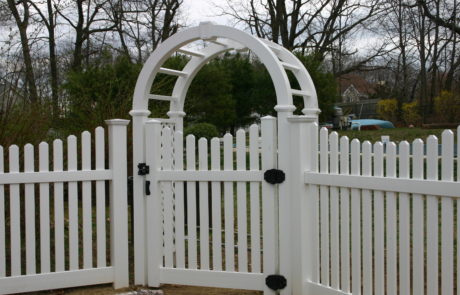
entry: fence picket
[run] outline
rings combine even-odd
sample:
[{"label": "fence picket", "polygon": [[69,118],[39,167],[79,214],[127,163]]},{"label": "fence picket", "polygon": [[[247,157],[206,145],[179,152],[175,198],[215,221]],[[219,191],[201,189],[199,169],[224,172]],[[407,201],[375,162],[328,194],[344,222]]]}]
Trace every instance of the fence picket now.
[{"label": "fence picket", "polygon": [[[64,186],[62,182],[55,182],[54,185],[54,221],[55,243],[55,271],[57,272],[64,271],[65,267],[64,222]],[[58,172],[63,171],[63,141],[56,139],[53,143],[53,171]]]},{"label": "fence picket", "polygon": [[[350,290],[350,223],[349,225],[350,217],[350,209],[349,204],[350,200],[349,189],[347,188],[340,188],[340,234],[341,246],[340,244],[341,252],[341,289],[345,292],[349,292]],[[346,175],[349,174],[349,141],[348,137],[344,136],[340,138],[340,174]]]},{"label": "fence picket", "polygon": [[[393,192],[386,192],[386,261],[387,285],[386,283],[387,290],[387,294],[397,294],[397,235],[396,194]],[[386,147],[386,177],[392,178],[396,178],[396,144],[393,142],[389,142]]]},{"label": "fence picket", "polygon": [[[427,237],[427,255],[426,261],[427,265],[427,278],[438,278],[438,240],[438,226],[439,222],[438,215],[438,198],[435,196],[427,196],[426,213],[427,211],[426,221],[427,227],[426,231]],[[427,180],[438,180],[438,140],[436,136],[429,136],[427,140]],[[438,279],[427,279],[427,295],[438,295],[439,293]]]},{"label": "fence picket", "polygon": [[[410,226],[410,212],[409,195],[405,193],[399,193],[398,202],[399,200],[399,286],[401,294],[410,294]],[[410,171],[409,156],[409,144],[406,140],[399,143],[399,178],[408,179]]]},{"label": "fence picket", "polygon": [[[320,209],[321,219],[320,223],[321,237],[321,283],[328,286],[330,283],[330,244],[329,239],[330,235],[329,228],[329,187],[325,186],[320,186]],[[328,132],[327,128],[323,127],[320,131],[320,173],[329,173],[329,162],[328,164],[329,153]]]},{"label": "fence picket", "polygon": [[[224,182],[224,191],[225,233],[225,271],[234,271],[234,216],[233,183],[231,182]],[[224,170],[233,170],[233,138],[231,134],[227,133],[224,137]]]},{"label": "fence picket", "polygon": [[[174,231],[173,200],[172,182],[168,181],[162,183],[161,186],[163,193],[163,203],[164,209],[163,214],[164,218],[163,222],[164,230],[164,265],[169,268],[173,267],[174,236],[173,238]],[[170,171],[172,168],[172,158],[173,154],[172,147],[172,130],[168,127],[164,127],[162,130],[161,142],[162,150],[162,164],[161,166],[163,170]]]},{"label": "fence picket", "polygon": [[[51,266],[50,232],[50,200],[49,183],[40,183],[40,240],[41,262],[41,273],[46,273],[50,272]],[[39,146],[39,168],[40,172],[49,172],[49,147],[47,143],[43,142]]]},{"label": "fence picket", "polygon": [[[184,182],[175,182],[174,186],[175,190],[175,235],[176,257],[176,263],[178,268],[185,268],[185,236],[184,232],[185,228],[184,212]],[[179,171],[183,170],[183,133],[180,131],[176,131],[174,134],[174,166],[175,170]]]},{"label": "fence picket", "polygon": [[[331,213],[330,227],[331,235],[330,239],[331,247],[331,287],[335,289],[339,288],[340,271],[339,248],[339,191],[338,187],[330,187],[330,207]],[[339,166],[338,157],[338,136],[337,132],[332,132],[329,137],[330,147],[330,174],[338,174],[338,164]]]},{"label": "fence picket", "polygon": [[[5,228],[5,207],[4,186],[0,184],[0,278],[6,276],[6,244],[5,246],[6,241]],[[3,148],[4,147],[0,146],[0,177],[4,172],[4,153]]]},{"label": "fence picket", "polygon": [[[83,181],[82,184],[82,204],[83,238],[83,268],[87,269],[93,267],[92,260],[92,202],[91,181]],[[87,131],[82,133],[81,151],[82,163],[82,170],[91,170],[91,134]]]},{"label": "fence picket", "polygon": [[[360,190],[352,188],[351,191],[351,210],[352,208],[351,217],[351,234],[352,242],[351,240],[352,254],[352,293],[355,295],[361,294],[361,222],[361,199]],[[351,175],[360,175],[360,141],[354,138],[351,143]]]},{"label": "fence picket", "polygon": [[[222,215],[221,204],[222,200],[221,195],[221,182],[212,182],[212,237],[213,249],[212,253],[213,257],[213,270],[222,270],[222,220]],[[218,138],[213,138],[211,141],[211,170],[216,171],[221,170],[221,165],[220,161],[221,157],[220,148],[220,142]]]},{"label": "fence picket", "polygon": [[[106,230],[105,217],[106,215],[105,210],[106,206],[105,197],[105,181],[96,181],[96,214],[97,252],[97,267],[106,267]],[[98,126],[95,131],[95,148],[96,170],[103,170],[105,167],[105,149],[104,128]]]},{"label": "fence picket", "polygon": [[[188,268],[193,269],[197,269],[197,242],[196,213],[196,182],[187,182],[187,227],[188,249]],[[195,137],[192,135],[188,135],[186,138],[186,168],[188,171],[192,171],[196,170],[195,149]]]},{"label": "fence picket", "polygon": [[[25,223],[26,255],[26,274],[30,275],[36,273],[36,239],[35,234],[36,230],[35,223],[35,193],[34,184],[25,184]],[[34,172],[34,147],[30,144],[26,144],[24,148],[24,172]],[[42,217],[41,213],[39,217]],[[40,225],[41,228],[41,222]]]},{"label": "fence picket", "polygon": [[[79,268],[79,260],[78,225],[78,186],[77,182],[68,182],[68,206],[69,214],[68,212],[69,224],[69,260],[70,270],[75,270]],[[68,151],[67,153],[68,161],[68,171],[77,171],[77,138],[72,135],[67,138],[67,147]]]},{"label": "fence picket", "polygon": [[[453,225],[453,199],[448,197],[441,198],[441,217],[442,215],[441,226],[442,245],[441,252],[441,272],[442,276],[441,285],[442,295],[449,295],[453,294],[453,261],[454,257],[453,252]],[[454,133],[450,130],[445,130],[442,134],[442,173],[441,178],[445,181],[453,181],[453,166],[454,144]]]},{"label": "fence picket", "polygon": [[[374,191],[374,251],[375,263],[374,267],[375,271],[374,282],[374,293],[377,295],[384,295],[385,291],[385,285],[384,281],[385,277],[385,263],[384,259],[385,255],[384,242],[384,193],[381,191]],[[374,177],[383,177],[384,167],[384,145],[380,142],[376,142],[374,145]]]},{"label": "fence picket", "polygon": [[[21,274],[21,231],[20,222],[21,218],[20,213],[20,193],[18,184],[11,184],[10,187],[10,241],[11,245],[10,249],[11,255],[11,276],[17,276]],[[9,147],[9,173],[19,173],[19,149],[17,145],[13,145]]]},{"label": "fence picket", "polygon": [[[259,183],[255,182],[250,182],[250,231],[251,253],[251,272],[256,273],[261,273],[260,256],[260,196]],[[259,170],[259,128],[256,124],[250,125],[249,134],[249,150],[250,170],[257,171]]]},{"label": "fence picket", "polygon": [[[202,180],[199,184],[200,213],[200,268],[203,269],[208,270],[210,261],[209,242],[209,211],[208,188],[208,182]],[[199,159],[199,171],[208,171],[208,143],[206,138],[200,138],[198,143]]]},{"label": "fence picket", "polygon": [[[373,266],[372,235],[372,196],[370,190],[362,190],[362,234],[363,244],[362,248],[363,270],[363,294],[373,294]],[[362,145],[362,176],[372,176],[372,146],[369,141],[365,141]]]},{"label": "fence picket", "polygon": [[[413,231],[413,257],[412,261],[413,277],[413,295],[420,295],[424,294],[424,248],[425,250],[424,242],[424,205],[423,196],[418,194],[413,194],[413,213],[412,217]],[[416,139],[413,143],[413,179],[424,179],[424,142],[420,139]]]},{"label": "fence picket", "polygon": [[[247,207],[246,182],[237,182],[237,217],[238,239],[238,272],[248,272],[247,244]],[[246,170],[246,135],[244,130],[241,129],[237,131],[236,138],[236,152],[237,170]]]}]

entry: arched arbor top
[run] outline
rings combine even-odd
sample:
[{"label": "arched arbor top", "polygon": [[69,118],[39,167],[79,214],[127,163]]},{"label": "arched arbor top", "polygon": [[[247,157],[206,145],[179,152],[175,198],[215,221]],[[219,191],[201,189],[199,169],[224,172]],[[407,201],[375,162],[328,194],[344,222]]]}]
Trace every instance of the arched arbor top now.
[{"label": "arched arbor top", "polygon": [[[276,112],[286,112],[291,114],[295,109],[293,102],[293,96],[303,97],[304,107],[303,112],[305,116],[316,119],[319,112],[316,91],[310,76],[300,60],[288,50],[281,46],[270,41],[258,38],[240,30],[230,27],[207,22],[175,34],[160,44],[147,60],[143,67],[136,84],[131,115],[136,116],[149,116],[148,105],[149,100],[170,101],[170,108],[168,115],[171,119],[182,118],[185,114],[183,109],[186,95],[192,80],[203,66],[213,58],[223,53],[231,50],[242,51],[249,50],[258,57],[268,70],[275,88],[277,100],[277,104],[275,108]],[[175,84],[171,95],[158,95],[150,92],[155,78],[158,73],[177,76]],[[191,57],[183,70],[175,70],[163,67],[164,62],[175,53],[180,53]],[[208,41],[210,45],[200,50],[190,49],[186,46],[198,40]],[[286,71],[292,71],[301,89],[292,89]]]}]

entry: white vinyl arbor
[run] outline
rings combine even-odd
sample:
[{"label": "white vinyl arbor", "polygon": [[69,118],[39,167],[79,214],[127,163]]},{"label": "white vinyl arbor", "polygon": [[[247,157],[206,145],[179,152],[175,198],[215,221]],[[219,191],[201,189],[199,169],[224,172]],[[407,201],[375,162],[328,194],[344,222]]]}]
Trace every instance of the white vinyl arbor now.
[{"label": "white vinyl arbor", "polygon": [[[289,161],[290,147],[287,143],[291,140],[291,131],[290,125],[295,124],[293,97],[297,96],[302,97],[304,103],[302,122],[316,123],[319,112],[316,91],[310,76],[300,60],[293,54],[281,46],[272,42],[258,38],[240,30],[230,27],[207,22],[175,34],[161,44],[147,60],[139,76],[135,89],[133,101],[133,109],[130,113],[133,118],[133,165],[136,172],[138,163],[146,163],[148,156],[146,137],[146,128],[150,113],[148,106],[149,100],[170,101],[170,108],[167,114],[169,119],[156,119],[160,122],[170,124],[175,131],[183,131],[184,103],[188,90],[194,78],[201,68],[212,59],[228,51],[251,51],[266,67],[274,84],[277,100],[275,108],[277,112],[277,131],[274,130],[276,140],[279,144],[275,156],[274,167],[283,170],[289,178],[290,165]],[[134,233],[135,255],[135,284],[147,284],[148,272],[147,242],[148,236],[148,221],[150,212],[146,212],[147,205],[145,196],[144,181],[149,178],[134,174]],[[291,216],[290,211],[291,203],[281,200],[277,205],[279,212],[279,239],[287,242],[279,245],[279,261],[286,261],[286,264],[280,263],[278,271],[289,277],[290,267],[291,253],[288,242],[291,238],[289,229]],[[150,92],[157,73],[178,76],[171,95],[160,95]],[[184,54],[191,58],[182,70],[175,70],[163,67],[166,60],[176,53]],[[207,41],[209,45],[201,50],[191,49],[187,45],[199,40]],[[277,195],[289,195],[289,186],[286,182],[277,186]],[[292,89],[288,78],[287,71],[291,71],[297,80],[300,89]]]}]

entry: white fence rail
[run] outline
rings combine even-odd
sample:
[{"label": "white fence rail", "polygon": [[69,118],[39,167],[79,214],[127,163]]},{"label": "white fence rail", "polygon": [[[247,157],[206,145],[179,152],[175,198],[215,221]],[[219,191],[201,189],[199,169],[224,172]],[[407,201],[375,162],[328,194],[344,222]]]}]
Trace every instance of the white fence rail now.
[{"label": "white fence rail", "polygon": [[[105,142],[104,128],[98,127],[95,131],[94,140],[89,132],[82,132],[80,144],[75,136],[69,136],[66,142],[55,140],[51,147],[44,141],[37,148],[29,144],[25,145],[22,154],[19,147],[14,145],[5,150],[0,146],[0,294],[6,294],[105,283],[114,282],[115,287],[128,286],[127,194],[126,181],[126,126],[128,122],[124,120],[109,120],[109,169],[106,169]],[[106,211],[106,182],[110,186],[110,210]],[[111,241],[109,248],[106,237]],[[112,254],[108,261],[107,253]],[[9,160],[4,162],[5,155]]]},{"label": "white fence rail", "polygon": [[[314,270],[313,282],[343,293],[362,294],[454,294],[454,289],[458,294],[460,279],[460,248],[457,243],[460,233],[460,206],[458,199],[460,192],[459,176],[460,168],[457,164],[455,182],[454,133],[449,130],[443,131],[441,142],[441,157],[438,156],[438,138],[431,136],[427,139],[426,155],[424,151],[424,142],[420,139],[414,140],[411,153],[407,141],[399,142],[399,158],[396,151],[398,146],[393,142],[387,144],[385,153],[382,142],[371,143],[367,141],[361,144],[356,138],[350,142],[347,137],[340,138],[336,132],[329,133],[323,128],[319,135],[319,171],[305,171],[304,182],[320,193],[313,196],[317,218],[313,227],[318,231],[314,249],[314,257],[319,263]],[[457,140],[460,144],[460,127],[457,131]]]}]

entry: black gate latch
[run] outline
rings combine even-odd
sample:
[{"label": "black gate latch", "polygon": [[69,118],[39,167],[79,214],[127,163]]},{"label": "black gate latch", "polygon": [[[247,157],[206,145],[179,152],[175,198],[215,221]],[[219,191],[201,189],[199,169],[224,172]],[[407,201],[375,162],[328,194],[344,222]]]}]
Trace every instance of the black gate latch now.
[{"label": "black gate latch", "polygon": [[146,195],[150,195],[151,194],[150,189],[150,181],[145,181],[145,193]]},{"label": "black gate latch", "polygon": [[145,164],[147,163],[139,163],[138,166],[138,175],[142,175],[141,176],[149,174],[149,170],[150,170],[148,165]]},{"label": "black gate latch", "polygon": [[287,282],[287,281],[285,277],[281,275],[278,275],[274,274],[276,275],[271,275],[267,276],[265,282],[267,286],[271,289],[275,291],[286,288]]},{"label": "black gate latch", "polygon": [[271,184],[279,184],[285,181],[285,174],[282,170],[276,169],[271,169],[264,172],[264,180]]}]

